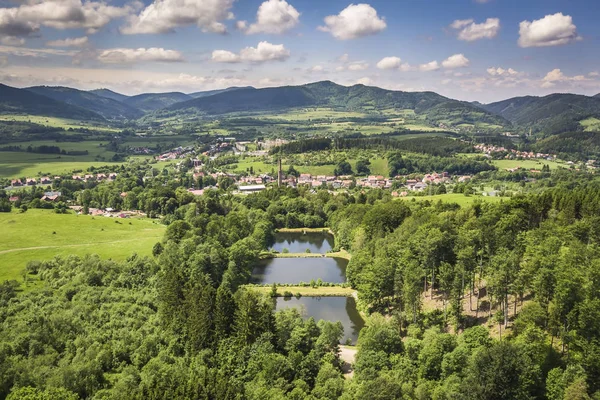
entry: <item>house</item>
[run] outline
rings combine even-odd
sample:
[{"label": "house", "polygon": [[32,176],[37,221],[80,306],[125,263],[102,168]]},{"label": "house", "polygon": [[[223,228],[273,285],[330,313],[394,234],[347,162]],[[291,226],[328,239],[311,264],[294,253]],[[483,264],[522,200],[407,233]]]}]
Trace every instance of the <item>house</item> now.
[{"label": "house", "polygon": [[52,180],[48,177],[43,177],[40,179],[40,183],[45,185],[53,183],[52,182]]},{"label": "house", "polygon": [[28,186],[32,186],[37,184],[37,180],[34,178],[27,178],[26,181],[26,183]]},{"label": "house", "polygon": [[108,177],[104,174],[97,174],[96,177],[97,180],[100,181],[101,181],[107,178]]},{"label": "house", "polygon": [[117,175],[116,173],[111,173],[108,175],[108,179],[112,180],[116,179]]},{"label": "house", "polygon": [[19,200],[19,197],[17,196],[12,196],[10,197],[9,198],[9,202],[15,202]]},{"label": "house", "polygon": [[53,191],[48,191],[50,192],[45,192],[43,197],[40,199],[43,201],[48,201],[53,202],[58,200],[62,194],[61,192]]},{"label": "house", "polygon": [[253,193],[261,191],[267,188],[266,187],[264,184],[259,184],[261,185],[253,185],[239,186],[239,191],[243,193]]},{"label": "house", "polygon": [[79,175],[73,175],[72,178],[72,180],[80,181],[84,179]]},{"label": "house", "polygon": [[11,186],[15,187],[19,187],[23,185],[22,181],[17,179],[18,180],[11,180]]}]

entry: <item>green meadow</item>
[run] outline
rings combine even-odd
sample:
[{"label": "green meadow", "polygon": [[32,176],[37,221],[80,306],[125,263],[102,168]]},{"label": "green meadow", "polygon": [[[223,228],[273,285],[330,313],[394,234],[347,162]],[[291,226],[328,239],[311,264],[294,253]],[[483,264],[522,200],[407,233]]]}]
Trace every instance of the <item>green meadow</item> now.
[{"label": "green meadow", "polygon": [[493,160],[491,163],[501,170],[507,169],[511,169],[519,167],[526,170],[535,169],[541,170],[544,165],[548,165],[551,169],[566,168],[569,166],[564,163],[552,161],[538,160]]},{"label": "green meadow", "polygon": [[102,131],[113,132],[117,132],[121,129],[113,128],[108,126],[95,124],[88,121],[86,122],[70,119],[53,117],[28,115],[0,115],[0,120],[7,121],[16,121],[29,122],[41,125],[66,129],[70,128],[75,129],[85,128]]},{"label": "green meadow", "polygon": [[165,229],[164,225],[148,219],[120,219],[71,214],[57,214],[50,210],[31,209],[24,213],[14,212],[0,214],[0,282],[9,279],[23,280],[21,274],[28,262],[34,260],[47,260],[59,255],[64,256],[73,255],[97,254],[104,258],[119,260],[125,259],[134,253],[145,256],[150,255],[153,245],[162,239]]},{"label": "green meadow", "polygon": [[466,196],[461,193],[448,193],[448,194],[425,196],[414,196],[402,197],[396,198],[403,201],[414,201],[421,202],[425,201],[436,202],[440,201],[448,203],[456,203],[462,207],[470,205],[477,201],[494,202],[499,202],[503,200],[507,200],[507,198],[487,196]]}]

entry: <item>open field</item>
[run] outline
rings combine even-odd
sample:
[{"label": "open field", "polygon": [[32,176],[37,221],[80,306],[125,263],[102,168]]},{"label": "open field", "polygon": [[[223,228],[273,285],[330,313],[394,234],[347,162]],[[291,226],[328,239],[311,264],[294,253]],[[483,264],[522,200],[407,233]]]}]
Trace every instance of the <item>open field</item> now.
[{"label": "open field", "polygon": [[501,170],[506,169],[510,169],[520,167],[527,170],[534,169],[540,170],[544,165],[548,165],[551,170],[561,168],[569,168],[566,164],[553,161],[537,160],[493,160],[491,163]]},{"label": "open field", "polygon": [[72,128],[74,129],[85,128],[110,132],[118,132],[121,130],[107,126],[94,124],[94,123],[62,118],[30,115],[0,115],[0,120],[9,121],[20,121],[29,122],[41,125],[66,129]]},{"label": "open field", "polygon": [[50,259],[57,255],[68,255],[73,254],[82,256],[91,253],[97,254],[104,258],[122,260],[134,253],[145,256],[150,255],[154,244],[162,239],[165,229],[165,225],[146,219],[118,219],[70,214],[57,214],[50,210],[31,209],[24,213],[13,212],[0,214],[0,282],[9,279],[21,280],[21,273],[29,261]]},{"label": "open field", "polygon": [[600,119],[593,117],[591,117],[586,119],[579,122],[586,132],[596,132],[600,131]]},{"label": "open field", "polygon": [[0,152],[0,177],[4,177],[8,178],[37,176],[39,173],[44,174],[55,175],[70,172],[74,170],[87,170],[90,166],[98,167],[108,165],[120,165],[124,162],[99,161],[89,156],[71,156],[47,154],[38,154],[22,152]]},{"label": "open field", "polygon": [[352,118],[363,118],[368,116],[368,114],[361,112],[357,112],[337,111],[330,108],[307,108],[303,109],[292,110],[288,112],[282,113],[264,114],[257,117],[268,119],[281,119],[291,121],[308,121],[314,119],[329,119]]},{"label": "open field", "polygon": [[[299,293],[303,296],[319,297],[334,296],[334,297],[341,296],[347,297],[354,296],[356,291],[349,287],[334,286],[328,287],[323,286],[314,288],[309,286],[277,286],[277,295],[282,298],[284,291],[289,291],[295,295]],[[271,291],[271,286],[266,286],[246,285],[245,287],[268,295]]]},{"label": "open field", "polygon": [[455,203],[461,206],[467,206],[472,204],[476,201],[480,201],[497,202],[509,199],[507,198],[487,196],[466,196],[461,193],[450,193],[446,194],[427,196],[418,196],[400,197],[396,199],[407,201],[415,201],[419,202],[426,201],[436,202],[441,200],[443,202],[451,203]]}]

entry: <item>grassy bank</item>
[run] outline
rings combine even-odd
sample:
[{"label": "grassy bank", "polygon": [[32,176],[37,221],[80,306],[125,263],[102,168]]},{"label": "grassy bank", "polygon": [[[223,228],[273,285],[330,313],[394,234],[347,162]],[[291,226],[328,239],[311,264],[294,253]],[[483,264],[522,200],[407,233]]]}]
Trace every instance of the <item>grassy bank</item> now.
[{"label": "grassy bank", "polygon": [[[283,297],[283,292],[290,292],[294,295],[299,294],[303,296],[320,297],[349,297],[354,296],[355,290],[349,287],[334,286],[328,287],[322,286],[314,288],[309,286],[277,286],[277,293],[278,297]],[[245,287],[251,290],[254,290],[264,294],[270,294],[272,289],[271,286],[266,286],[246,285]]]}]

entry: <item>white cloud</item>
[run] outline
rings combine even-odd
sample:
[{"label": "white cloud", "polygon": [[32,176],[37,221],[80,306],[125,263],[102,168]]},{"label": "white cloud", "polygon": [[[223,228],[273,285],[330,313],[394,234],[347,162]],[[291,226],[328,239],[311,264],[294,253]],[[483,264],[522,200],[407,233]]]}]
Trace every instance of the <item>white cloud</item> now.
[{"label": "white cloud", "polygon": [[367,77],[365,77],[358,79],[356,82],[356,84],[369,85],[371,85],[373,82],[371,78]]},{"label": "white cloud", "polygon": [[100,62],[110,64],[127,64],[139,62],[180,62],[184,61],[182,53],[174,50],[166,50],[162,48],[140,48],[136,49],[122,48],[111,49],[101,50],[97,57]]},{"label": "white cloud", "polygon": [[336,60],[342,63],[347,63],[349,60],[349,55],[346,53],[341,56]]},{"label": "white cloud", "polygon": [[7,36],[0,38],[0,43],[4,45],[11,46],[21,46],[25,44],[25,39],[23,38],[12,36]]},{"label": "white cloud", "polygon": [[441,63],[444,68],[452,69],[455,68],[461,68],[469,66],[470,62],[468,58],[467,58],[462,54],[456,54],[449,57]]},{"label": "white cloud", "polygon": [[50,41],[46,43],[48,46],[55,47],[82,47],[87,45],[88,43],[88,38],[89,37],[85,36],[84,37],[74,38],[68,38],[61,40]]},{"label": "white cloud", "polygon": [[236,29],[241,31],[245,31],[248,29],[248,25],[247,21],[243,20],[239,20],[241,21],[236,21],[235,25]]},{"label": "white cloud", "polygon": [[458,40],[469,41],[473,41],[481,39],[490,39],[496,37],[500,29],[500,20],[497,18],[488,18],[486,21],[478,24],[472,19],[464,20],[455,20],[450,26],[452,29],[459,30],[458,35]]},{"label": "white cloud", "polygon": [[291,5],[284,0],[267,0],[260,5],[257,12],[256,22],[252,24],[248,27],[246,21],[238,21],[237,28],[243,31],[247,34],[265,33],[270,34],[281,34],[294,28],[299,22],[300,13]]},{"label": "white cloud", "polygon": [[491,67],[486,70],[489,75],[494,76],[515,76],[519,75],[519,72],[511,68],[505,69],[500,67],[494,68],[496,67]]},{"label": "white cloud", "polygon": [[399,57],[391,56],[389,57],[385,57],[379,61],[376,65],[378,69],[386,70],[393,69],[399,69],[401,66],[401,60]]},{"label": "white cloud", "polygon": [[580,39],[577,33],[576,27],[573,23],[572,17],[561,13],[551,15],[547,15],[542,19],[531,21],[522,21],[520,24],[518,44],[522,48],[533,47],[541,47],[563,45]]},{"label": "white cloud", "polygon": [[309,70],[312,72],[322,72],[324,71],[324,67],[320,65],[317,65],[313,67]]},{"label": "white cloud", "polygon": [[600,72],[596,71],[592,71],[594,72],[590,72],[588,75],[591,77],[596,77],[600,76]]},{"label": "white cloud", "polygon": [[369,64],[365,62],[359,61],[360,62],[355,62],[348,65],[347,69],[350,71],[362,71],[368,69],[369,65]]},{"label": "white cloud", "polygon": [[8,64],[8,58],[5,56],[0,56],[0,67],[6,67]]},{"label": "white cloud", "polygon": [[582,75],[573,76],[571,77],[567,76],[559,69],[554,69],[546,74],[546,75],[542,80],[541,86],[544,88],[549,88],[554,86],[558,83],[573,82],[580,82],[590,80]]},{"label": "white cloud", "polygon": [[195,24],[205,32],[223,33],[227,32],[226,26],[221,22],[232,17],[230,10],[232,8],[234,0],[155,0],[137,15],[131,16],[127,25],[121,28],[121,32],[125,34],[152,34],[173,32],[178,27],[191,25]]},{"label": "white cloud", "polygon": [[336,72],[341,72],[346,70],[346,67],[344,66],[337,66],[335,69]]},{"label": "white cloud", "polygon": [[256,48],[252,47],[247,47],[241,50],[239,54],[234,53],[226,50],[217,50],[213,51],[211,59],[213,62],[230,63],[250,62],[251,63],[261,63],[269,61],[284,61],[290,57],[290,51],[285,48],[283,44],[276,45],[265,41],[263,41],[258,44]]},{"label": "white cloud", "polygon": [[385,29],[387,25],[384,19],[379,17],[376,10],[368,4],[351,4],[343,10],[337,15],[332,15],[328,16],[324,19],[325,25],[317,28],[324,32],[330,32],[336,39],[343,40],[353,39],[375,34]]},{"label": "white cloud", "polygon": [[127,4],[122,7],[111,6],[102,1],[60,0],[29,0],[17,7],[0,9],[0,34],[11,36],[29,36],[38,32],[41,25],[57,29],[87,29],[88,32],[93,33],[105,26],[113,19],[127,16],[140,5],[136,2]]},{"label": "white cloud", "polygon": [[49,49],[43,48],[39,49],[18,47],[12,46],[0,46],[0,53],[12,55],[22,57],[26,57],[43,58],[49,55],[62,56],[73,56],[77,53],[75,51],[71,51],[56,49]]},{"label": "white cloud", "polygon": [[211,60],[215,62],[226,63],[237,63],[241,62],[241,58],[236,54],[232,52],[225,50],[216,50],[212,52]]},{"label": "white cloud", "polygon": [[432,71],[439,70],[440,68],[439,63],[436,61],[431,61],[431,62],[423,64],[420,65],[419,68],[420,71]]}]

